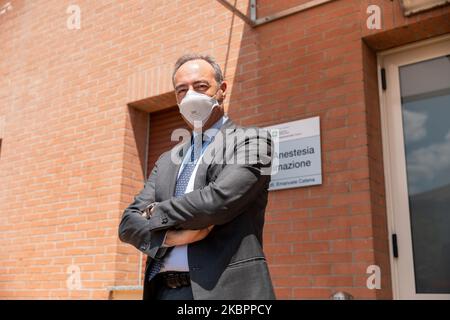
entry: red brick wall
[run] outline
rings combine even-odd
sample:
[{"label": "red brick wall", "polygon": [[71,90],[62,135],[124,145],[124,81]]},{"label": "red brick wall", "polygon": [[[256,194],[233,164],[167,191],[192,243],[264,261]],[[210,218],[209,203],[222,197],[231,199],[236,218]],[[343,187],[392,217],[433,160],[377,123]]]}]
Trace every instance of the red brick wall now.
[{"label": "red brick wall", "polygon": [[379,266],[382,272],[381,283],[382,290],[375,291],[378,299],[392,299],[392,295],[390,269],[390,255],[389,250],[386,209],[382,142],[381,131],[381,120],[379,104],[377,68],[377,62],[375,52],[363,43],[363,60],[365,84],[364,92],[367,111],[367,117],[366,117],[368,137],[369,184],[365,183],[365,188],[370,190],[371,200],[370,204],[371,206],[372,221],[370,225],[362,226],[356,232],[360,237],[369,236],[373,236],[373,252],[375,264]]},{"label": "red brick wall", "polygon": [[[382,174],[376,89],[375,50],[404,42],[399,36],[427,25],[427,32],[406,41],[418,40],[447,31],[449,6],[403,19],[398,5],[387,0],[366,1],[382,6],[383,30],[366,31],[366,3],[358,0],[339,0],[254,29],[250,28],[214,0],[167,2],[128,0],[118,4],[108,1],[76,1],[81,9],[81,30],[69,30],[66,26],[68,2],[51,2],[42,0],[31,2],[11,1],[13,8],[0,16],[0,116],[5,118],[0,159],[0,248],[0,298],[107,298],[109,285],[138,285],[139,254],[135,249],[118,241],[117,227],[124,209],[143,186],[147,114],[127,105],[137,100],[170,92],[170,67],[180,54],[191,51],[207,52],[215,56],[223,67],[231,88],[225,103],[231,117],[242,124],[262,126],[320,115],[322,127],[323,185],[319,186],[271,192],[267,214],[265,246],[278,298],[326,298],[337,289],[350,292],[357,298],[391,298],[389,276],[383,278],[383,291],[367,290],[365,268],[371,264],[381,264],[383,275],[389,275],[385,234]],[[306,1],[260,1],[259,15],[266,15]],[[80,267],[81,290],[68,290],[66,283],[70,264]],[[247,1],[239,0],[238,6],[247,12]]]}]

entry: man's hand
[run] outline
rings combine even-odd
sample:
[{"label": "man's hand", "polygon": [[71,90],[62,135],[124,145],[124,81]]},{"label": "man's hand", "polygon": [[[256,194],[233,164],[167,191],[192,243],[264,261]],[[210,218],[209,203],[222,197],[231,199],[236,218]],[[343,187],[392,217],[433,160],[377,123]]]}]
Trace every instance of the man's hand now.
[{"label": "man's hand", "polygon": [[[213,227],[213,225],[206,228],[199,230],[168,230],[166,236],[165,241],[163,245],[169,247],[183,245],[188,244],[199,241],[205,238],[209,233]],[[154,202],[147,207],[142,214],[143,217],[150,219],[155,207],[157,204],[157,202]]]},{"label": "man's hand", "polygon": [[150,219],[155,207],[158,203],[159,202],[152,202],[144,209],[141,215],[147,219]]},{"label": "man's hand", "polygon": [[204,229],[196,230],[171,230],[167,231],[166,238],[164,244],[166,246],[176,246],[188,244],[199,241],[205,238],[209,233],[214,226],[210,226]]}]

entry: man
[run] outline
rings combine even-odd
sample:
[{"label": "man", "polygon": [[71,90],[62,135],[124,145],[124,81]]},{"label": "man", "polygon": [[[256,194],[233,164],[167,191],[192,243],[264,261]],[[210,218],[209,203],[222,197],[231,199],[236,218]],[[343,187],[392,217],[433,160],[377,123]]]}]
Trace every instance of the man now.
[{"label": "man", "polygon": [[227,88],[227,84],[218,65],[212,57],[200,55],[184,55],[176,62],[173,76],[176,98],[182,116],[192,130],[192,135],[189,140],[162,154],[156,163],[142,191],[136,196],[134,201],[124,212],[119,228],[119,236],[122,241],[131,244],[148,256],[146,266],[144,285],[144,299],[275,299],[274,293],[267,265],[262,248],[262,237],[270,174],[271,154],[271,141],[266,131],[239,127],[225,115],[223,104]]}]

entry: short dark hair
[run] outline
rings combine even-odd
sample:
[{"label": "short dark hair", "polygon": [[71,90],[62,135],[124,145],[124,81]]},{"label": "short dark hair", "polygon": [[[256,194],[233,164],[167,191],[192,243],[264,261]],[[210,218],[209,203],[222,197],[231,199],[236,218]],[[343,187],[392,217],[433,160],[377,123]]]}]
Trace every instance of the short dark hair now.
[{"label": "short dark hair", "polygon": [[209,63],[213,68],[215,72],[215,78],[216,82],[220,85],[223,81],[223,74],[221,69],[219,65],[212,56],[208,55],[199,54],[193,53],[189,53],[191,54],[185,54],[178,58],[175,64],[174,69],[172,76],[172,80],[174,84],[174,78],[177,71],[182,65],[189,61],[196,60],[203,60]]}]

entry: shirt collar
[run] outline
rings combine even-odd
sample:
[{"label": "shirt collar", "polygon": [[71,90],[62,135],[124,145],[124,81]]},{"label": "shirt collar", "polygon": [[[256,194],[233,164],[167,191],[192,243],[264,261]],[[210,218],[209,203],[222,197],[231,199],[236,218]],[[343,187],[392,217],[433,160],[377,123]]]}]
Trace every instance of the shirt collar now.
[{"label": "shirt collar", "polygon": [[[228,116],[227,115],[223,115],[220,119],[213,124],[209,129],[204,132],[203,133],[204,137],[203,140],[206,141],[211,142],[214,138],[214,137],[218,132],[224,123],[228,120]],[[195,138],[199,133],[194,131],[193,133],[194,137]]]}]

